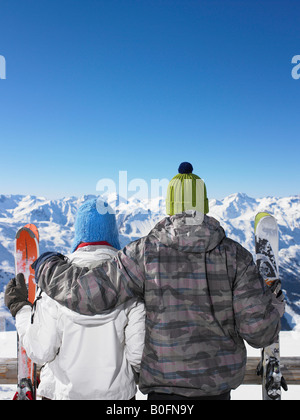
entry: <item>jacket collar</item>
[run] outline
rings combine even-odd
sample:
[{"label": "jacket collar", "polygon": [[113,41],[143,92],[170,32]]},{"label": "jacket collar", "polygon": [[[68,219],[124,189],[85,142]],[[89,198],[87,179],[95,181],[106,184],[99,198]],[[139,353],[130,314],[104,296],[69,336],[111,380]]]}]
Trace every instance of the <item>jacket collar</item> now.
[{"label": "jacket collar", "polygon": [[100,241],[96,242],[82,242],[77,246],[75,250],[77,250],[77,249],[91,245],[103,245],[112,247],[113,246],[108,243],[109,242],[103,241]]}]

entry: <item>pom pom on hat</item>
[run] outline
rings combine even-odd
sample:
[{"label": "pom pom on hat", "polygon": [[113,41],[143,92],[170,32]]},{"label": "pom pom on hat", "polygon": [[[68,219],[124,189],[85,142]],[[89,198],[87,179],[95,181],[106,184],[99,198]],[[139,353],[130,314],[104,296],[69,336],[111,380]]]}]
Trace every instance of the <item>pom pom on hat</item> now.
[{"label": "pom pom on hat", "polygon": [[189,174],[193,172],[193,168],[192,164],[191,164],[188,162],[182,162],[179,167],[178,170],[179,173],[182,174]]}]

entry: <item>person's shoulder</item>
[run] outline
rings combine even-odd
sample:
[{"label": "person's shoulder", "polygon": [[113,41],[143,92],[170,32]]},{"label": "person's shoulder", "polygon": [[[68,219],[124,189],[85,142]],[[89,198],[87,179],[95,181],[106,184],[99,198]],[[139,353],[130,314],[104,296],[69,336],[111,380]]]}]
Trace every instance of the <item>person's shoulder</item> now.
[{"label": "person's shoulder", "polygon": [[131,242],[126,245],[122,249],[117,252],[117,255],[122,254],[124,254],[130,257],[131,256],[138,256],[143,255],[146,246],[149,241],[149,235],[142,237]]},{"label": "person's shoulder", "polygon": [[52,317],[57,318],[58,313],[61,309],[61,305],[53,299],[39,289],[38,290],[36,296],[36,302],[34,306],[34,310],[45,312],[46,312],[52,316]]},{"label": "person's shoulder", "polygon": [[252,259],[253,257],[250,251],[248,250],[238,242],[230,238],[226,237],[223,238],[222,244],[228,252],[235,255],[237,259],[238,258],[246,259],[250,258]]}]

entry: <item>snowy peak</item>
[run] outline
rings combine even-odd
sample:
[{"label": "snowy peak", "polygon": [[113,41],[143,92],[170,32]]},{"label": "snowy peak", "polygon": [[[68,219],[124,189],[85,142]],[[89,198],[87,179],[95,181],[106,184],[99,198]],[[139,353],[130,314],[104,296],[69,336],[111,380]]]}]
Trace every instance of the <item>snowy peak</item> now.
[{"label": "snowy peak", "polygon": [[230,195],[219,202],[219,206],[222,206],[223,212],[223,217],[228,219],[232,219],[240,217],[242,213],[243,214],[249,211],[253,211],[257,205],[257,201],[250,197],[249,198],[246,194],[239,193]]}]

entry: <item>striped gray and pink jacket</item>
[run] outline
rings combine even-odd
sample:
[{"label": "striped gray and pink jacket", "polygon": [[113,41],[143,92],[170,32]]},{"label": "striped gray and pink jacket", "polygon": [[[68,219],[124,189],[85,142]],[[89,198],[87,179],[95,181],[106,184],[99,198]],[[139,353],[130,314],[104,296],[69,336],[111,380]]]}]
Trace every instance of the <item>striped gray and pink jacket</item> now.
[{"label": "striped gray and pink jacket", "polygon": [[74,311],[87,315],[100,314],[134,297],[145,301],[146,311],[146,333],[139,385],[142,392],[172,393],[190,397],[221,394],[239,386],[243,380],[246,362],[246,352],[244,341],[257,348],[266,346],[275,341],[280,329],[280,316],[272,304],[271,292],[264,287],[251,254],[236,242],[226,237],[223,229],[216,219],[190,211],[161,220],[148,235],[130,244],[120,251],[115,259],[101,264],[94,269],[82,268],[58,257],[53,257],[41,264],[37,275],[41,289],[58,302]]}]

